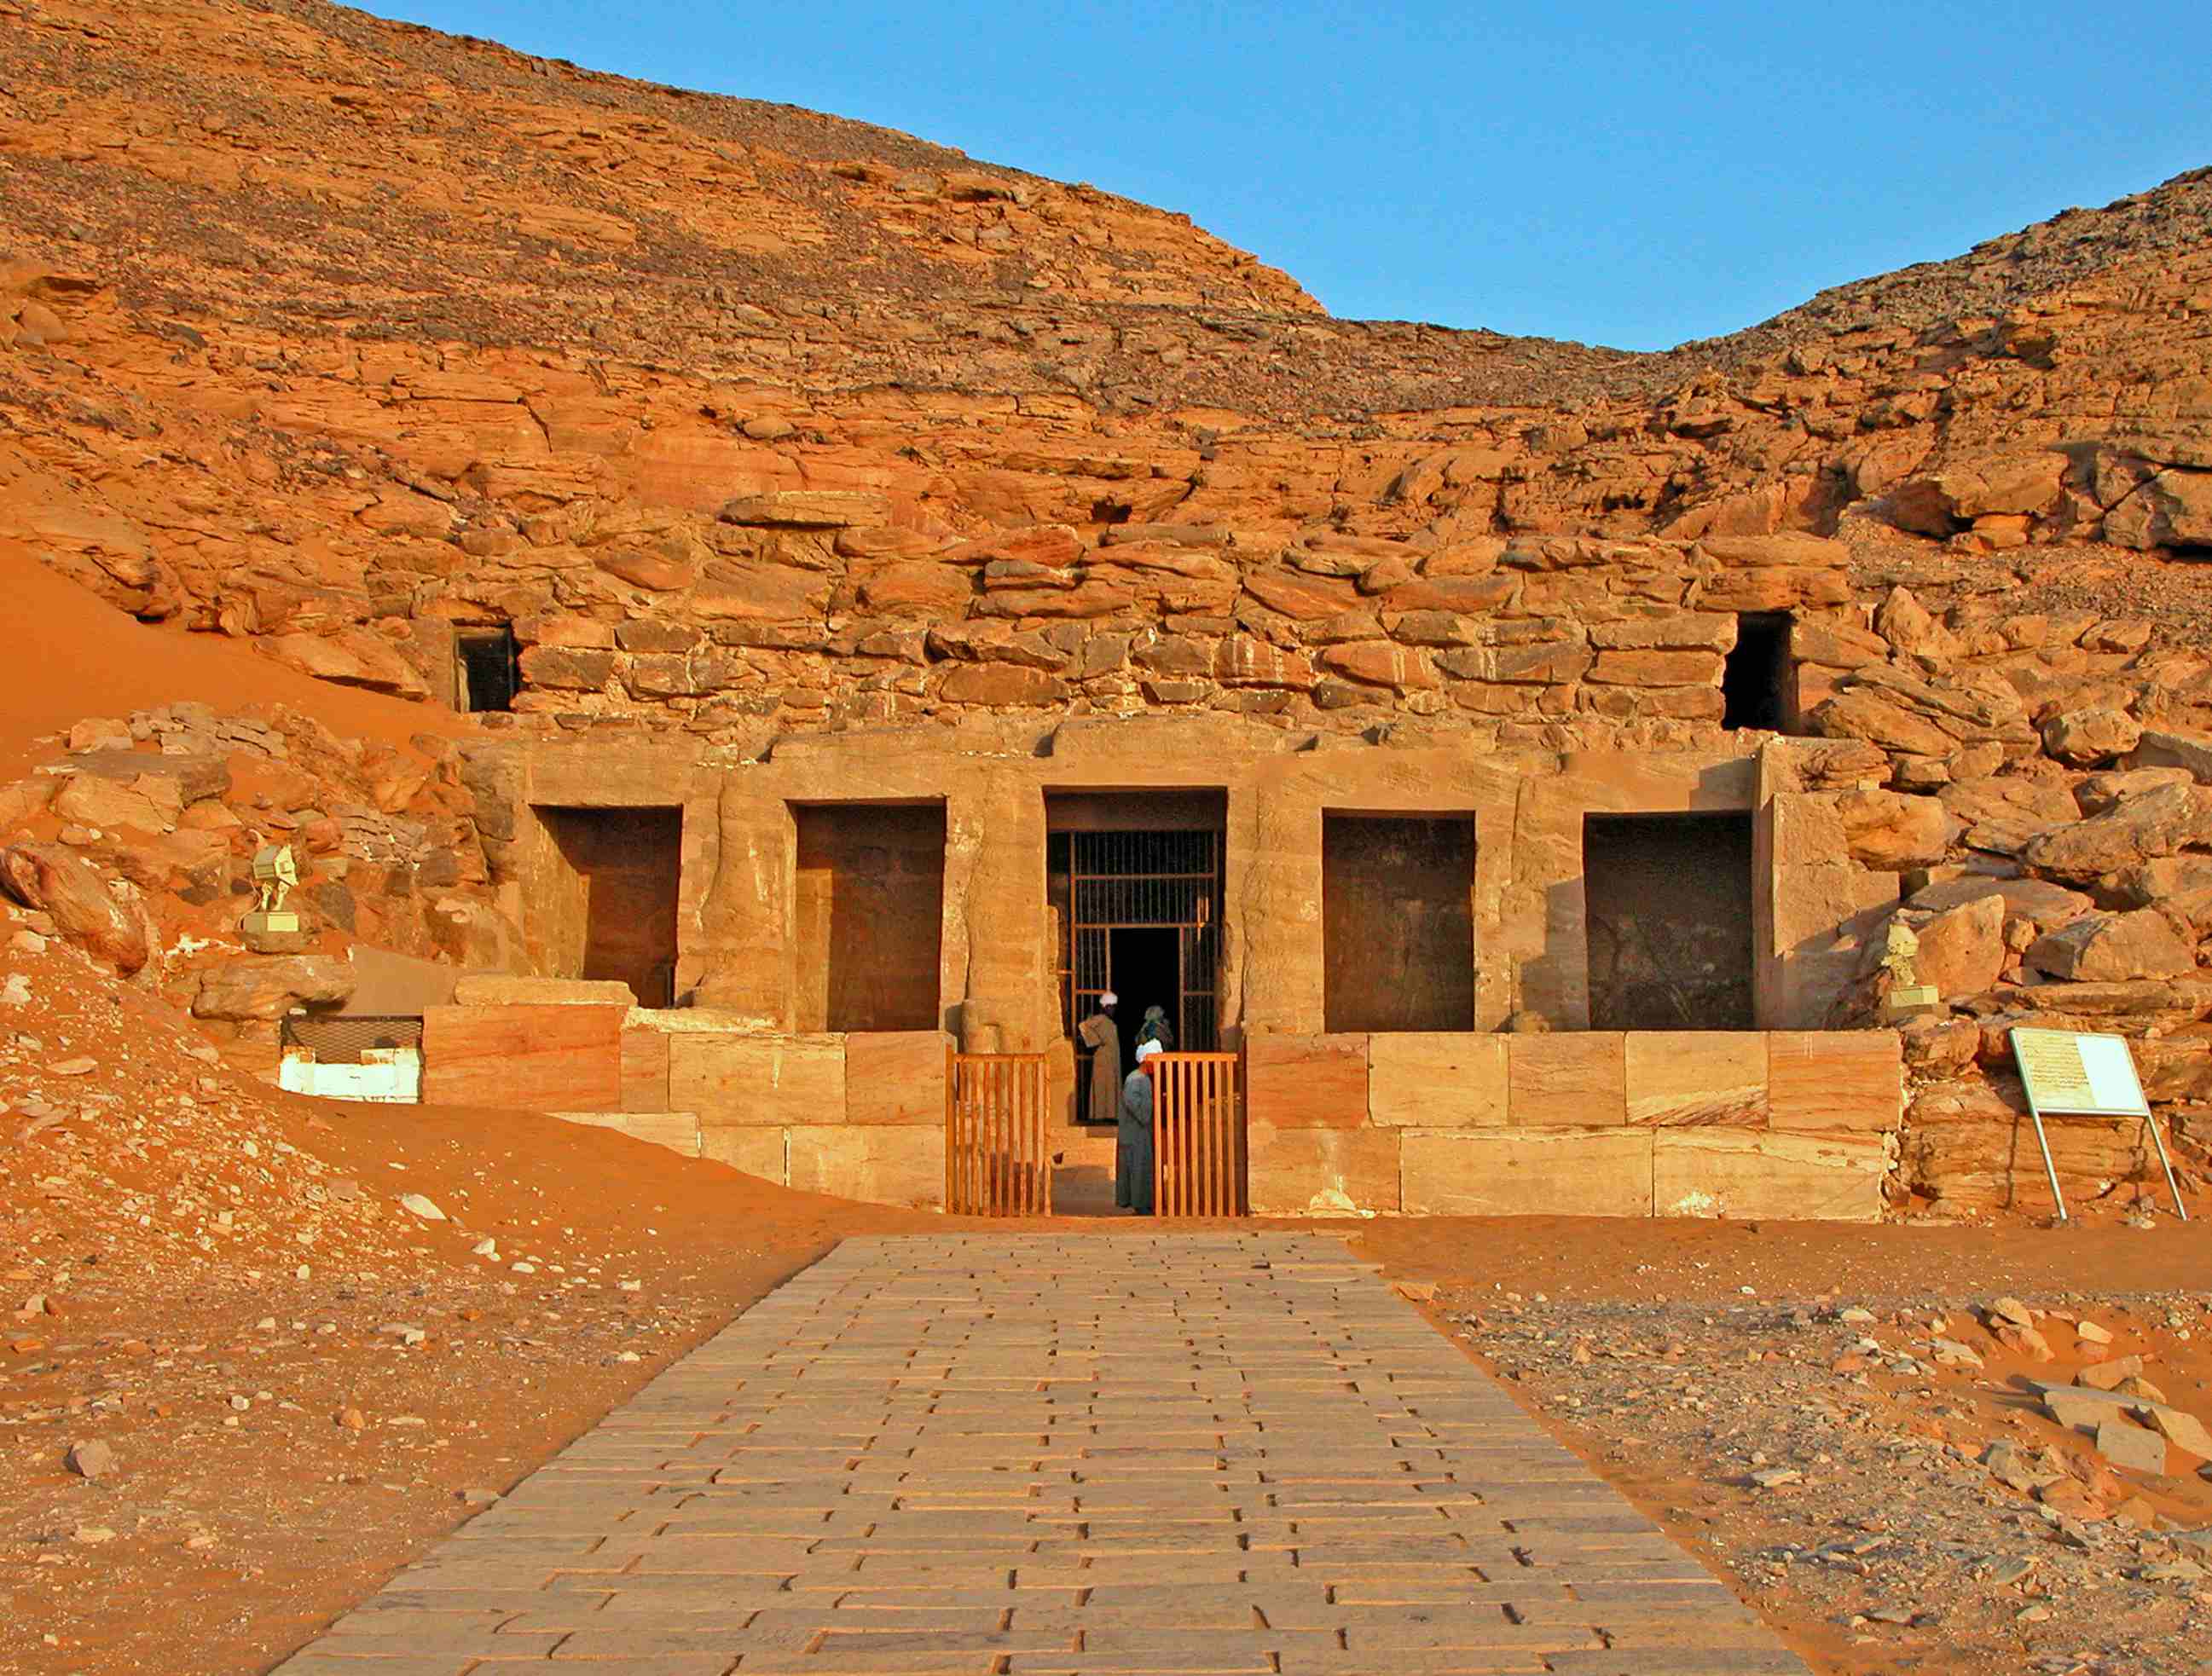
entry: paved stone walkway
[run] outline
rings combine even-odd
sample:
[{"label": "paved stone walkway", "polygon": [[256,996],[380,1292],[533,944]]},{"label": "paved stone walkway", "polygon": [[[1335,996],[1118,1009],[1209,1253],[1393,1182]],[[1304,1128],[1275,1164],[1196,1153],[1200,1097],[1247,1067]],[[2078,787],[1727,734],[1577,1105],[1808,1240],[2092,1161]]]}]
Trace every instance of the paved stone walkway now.
[{"label": "paved stone walkway", "polygon": [[1281,1673],[1283,1676],[1512,1672],[1608,1676],[1805,1676],[1806,1667],[1626,1500],[1563,1451],[1334,1238],[1294,1234],[1090,1236],[955,1236],[853,1240],[747,1313],[283,1667],[283,1676],[501,1676],[542,1668],[591,1676],[916,1676],[920,1673]]}]

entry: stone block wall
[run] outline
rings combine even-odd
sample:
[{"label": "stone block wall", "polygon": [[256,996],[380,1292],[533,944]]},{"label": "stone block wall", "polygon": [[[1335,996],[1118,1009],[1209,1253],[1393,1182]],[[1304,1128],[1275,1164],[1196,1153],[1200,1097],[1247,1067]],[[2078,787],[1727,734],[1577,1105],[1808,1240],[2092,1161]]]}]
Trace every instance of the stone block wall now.
[{"label": "stone block wall", "polygon": [[[783,1186],[871,1202],[934,1207],[943,1199],[945,1054],[951,1038],[940,1032],[766,1034],[702,1011],[637,1013],[623,1036],[625,1062],[637,1068],[623,1090],[629,1116],[611,1125]],[[689,1119],[690,1131],[665,1124],[670,1115]]]},{"label": "stone block wall", "polygon": [[1297,1035],[1256,1032],[1247,1043],[1250,1205],[1255,1215],[1387,1214],[1660,1216],[1872,1220],[1880,1215],[1903,1108],[1902,1067],[1897,1035],[1888,1031]]}]

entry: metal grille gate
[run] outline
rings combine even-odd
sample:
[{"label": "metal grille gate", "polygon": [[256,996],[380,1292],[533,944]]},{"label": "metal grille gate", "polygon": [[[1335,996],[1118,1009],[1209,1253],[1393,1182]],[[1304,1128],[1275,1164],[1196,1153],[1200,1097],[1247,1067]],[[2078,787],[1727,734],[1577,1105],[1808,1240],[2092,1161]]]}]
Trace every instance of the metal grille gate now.
[{"label": "metal grille gate", "polygon": [[1048,1216],[1052,1211],[1052,1166],[1048,1137],[1047,1060],[1043,1054],[967,1054],[948,1048],[946,1072],[945,1207],[950,1213],[983,1216]]},{"label": "metal grille gate", "polygon": [[[1063,858],[1069,883],[1069,911],[1062,981],[1065,1027],[1073,1038],[1080,1022],[1096,1010],[1098,995],[1115,988],[1110,932],[1123,929],[1170,929],[1178,933],[1178,999],[1176,1045],[1185,1051],[1210,1052],[1218,1045],[1217,996],[1221,908],[1221,834],[1202,830],[1072,831],[1053,834],[1052,842],[1066,846]],[[1077,1085],[1087,1099],[1091,1053],[1078,1039]],[[1123,1064],[1128,1064],[1134,1020],[1124,1020]],[[1085,1112],[1088,1121],[1109,1120],[1115,1114]]]},{"label": "metal grille gate", "polygon": [[1241,1098],[1238,1054],[1224,1053],[1170,1053],[1155,1057],[1154,1139],[1155,1215],[1161,1218],[1241,1216],[1246,1213],[1246,1139]]}]

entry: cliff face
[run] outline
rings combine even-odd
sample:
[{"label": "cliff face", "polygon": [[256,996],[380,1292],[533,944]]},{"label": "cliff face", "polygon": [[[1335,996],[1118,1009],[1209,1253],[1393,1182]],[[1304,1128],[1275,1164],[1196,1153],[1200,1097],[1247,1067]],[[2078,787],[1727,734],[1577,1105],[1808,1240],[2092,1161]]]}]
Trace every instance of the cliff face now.
[{"label": "cliff face", "polygon": [[[1589,567],[1591,549],[1543,558],[1535,537],[1645,541],[1667,604],[1696,605],[1732,564],[1693,544],[1711,537],[1840,533],[1861,553],[1905,540],[1923,590],[1975,574],[2064,588],[2067,574],[1992,556],[2100,541],[2164,559],[2212,550],[2212,181],[2202,174],[1919,268],[1833,291],[1747,333],[1650,357],[1411,325],[1332,321],[1290,280],[1171,216],[829,117],[636,84],[317,4],[168,0],[126,7],[0,0],[0,153],[8,204],[0,322],[0,545],[64,570],[139,616],[243,636],[313,673],[413,696],[453,690],[449,624],[511,622],[524,647],[522,712],[640,716],[708,732],[928,717],[976,706],[1255,707],[1242,671],[1267,668],[1265,714],[1326,726],[1346,709],[1481,719],[1521,701],[1462,692],[1434,653],[1493,639],[1517,574]],[[1569,676],[1541,707],[1563,722],[1620,705]],[[1850,605],[1780,588],[1777,605]]]}]

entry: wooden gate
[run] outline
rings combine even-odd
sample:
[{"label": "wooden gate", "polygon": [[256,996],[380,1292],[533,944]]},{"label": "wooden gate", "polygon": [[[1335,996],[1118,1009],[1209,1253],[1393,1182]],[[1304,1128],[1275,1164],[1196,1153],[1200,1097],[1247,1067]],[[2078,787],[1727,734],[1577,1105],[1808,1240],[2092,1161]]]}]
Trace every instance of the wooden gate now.
[{"label": "wooden gate", "polygon": [[982,1216],[1045,1216],[1052,1211],[1052,1168],[1048,1136],[1048,1088],[1046,1059],[1042,1054],[967,1054],[947,1048],[947,1081],[945,1209],[951,1213]]},{"label": "wooden gate", "polygon": [[1171,1053],[1155,1056],[1154,1134],[1155,1214],[1159,1217],[1229,1217],[1246,1214],[1246,1138],[1240,1091],[1238,1054],[1224,1053]]}]

